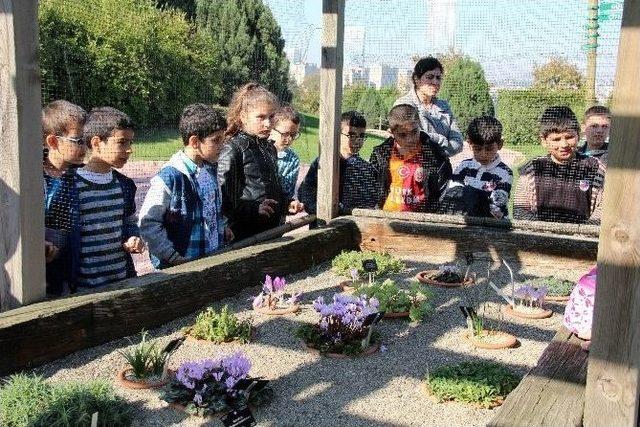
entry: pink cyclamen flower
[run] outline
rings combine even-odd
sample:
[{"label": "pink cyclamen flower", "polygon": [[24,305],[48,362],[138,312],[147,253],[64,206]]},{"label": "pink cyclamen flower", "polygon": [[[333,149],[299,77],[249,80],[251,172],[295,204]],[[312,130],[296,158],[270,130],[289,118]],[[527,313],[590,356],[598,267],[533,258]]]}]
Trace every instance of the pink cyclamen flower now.
[{"label": "pink cyclamen flower", "polygon": [[273,288],[275,292],[279,292],[283,290],[284,289],[286,285],[286,281],[284,278],[276,277],[273,281]]},{"label": "pink cyclamen flower", "polygon": [[263,285],[263,289],[265,293],[270,293],[274,292],[274,285],[272,279],[270,275],[266,275],[265,278],[264,284]]},{"label": "pink cyclamen flower", "polygon": [[252,305],[254,309],[262,307],[264,303],[264,297],[263,293],[258,294],[253,300]]}]

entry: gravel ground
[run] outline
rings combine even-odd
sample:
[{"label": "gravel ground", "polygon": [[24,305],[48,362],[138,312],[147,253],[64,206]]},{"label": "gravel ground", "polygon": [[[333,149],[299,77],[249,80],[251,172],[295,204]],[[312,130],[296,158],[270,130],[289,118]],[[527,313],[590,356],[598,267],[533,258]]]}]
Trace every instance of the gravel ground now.
[{"label": "gravel ground", "polygon": [[[248,288],[235,297],[214,303],[218,309],[226,303],[243,318],[251,317],[257,328],[257,340],[249,344],[203,345],[187,341],[172,357],[169,368],[175,369],[183,361],[200,359],[241,349],[252,359],[252,375],[271,379],[276,398],[271,404],[254,411],[260,426],[420,426],[484,426],[494,412],[456,403],[437,404],[423,390],[423,379],[428,370],[446,364],[472,360],[490,360],[499,362],[522,374],[533,366],[561,323],[562,305],[551,306],[555,313],[550,319],[532,320],[504,318],[499,314],[499,298],[485,286],[478,285],[466,290],[454,289],[435,289],[434,313],[421,324],[416,325],[404,320],[384,320],[379,327],[386,350],[368,357],[345,360],[330,359],[306,352],[292,332],[302,322],[316,322],[318,317],[309,304],[305,305],[299,314],[276,317],[253,313],[247,300],[259,287]],[[124,363],[117,351],[130,344],[125,338],[101,346],[79,352],[34,370],[52,381],[80,380],[94,378],[113,380],[116,372]],[[494,318],[501,329],[517,335],[521,346],[507,350],[476,350],[463,339],[464,323],[457,305],[466,300],[475,303],[488,300],[487,311]],[[134,391],[117,388],[118,392],[135,406],[135,426],[187,426],[222,425],[218,420],[212,422],[198,418],[190,418],[167,407],[155,391]],[[330,299],[340,280],[326,264],[288,278],[289,289],[305,292],[305,304],[322,295]],[[180,328],[190,325],[196,317],[193,313],[149,332],[163,344],[178,336]],[[522,267],[517,280],[551,274],[574,280],[580,273],[545,267]],[[430,263],[434,258],[406,259],[408,269],[394,278],[400,283],[407,284],[418,271],[438,267]],[[502,286],[508,282],[505,268],[491,279]]]}]

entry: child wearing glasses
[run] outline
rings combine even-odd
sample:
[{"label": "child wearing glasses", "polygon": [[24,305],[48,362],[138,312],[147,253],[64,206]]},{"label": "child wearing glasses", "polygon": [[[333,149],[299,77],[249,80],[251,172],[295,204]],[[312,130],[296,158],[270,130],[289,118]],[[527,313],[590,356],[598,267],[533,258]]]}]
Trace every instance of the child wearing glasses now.
[{"label": "child wearing glasses", "polygon": [[[359,153],[364,143],[365,138],[366,120],[361,114],[355,111],[347,111],[341,117],[340,155],[339,215],[349,215],[354,208],[371,209],[375,207],[379,198],[376,182],[376,176],[375,171],[368,162],[360,157]],[[309,170],[298,191],[299,199],[303,202],[308,213],[315,214],[317,207],[317,180],[319,164],[319,158],[316,158],[310,166]]]},{"label": "child wearing glasses", "polygon": [[521,167],[514,202],[514,218],[519,219],[558,222],[600,224],[605,168],[597,158],[587,156],[577,151],[580,124],[572,110],[565,106],[554,106],[546,109],[539,120],[541,144],[548,150],[548,155],[531,160]]},{"label": "child wearing glasses", "polygon": [[282,187],[285,193],[289,199],[293,199],[295,195],[295,189],[298,178],[300,167],[300,160],[296,153],[292,150],[291,146],[295,140],[299,137],[300,117],[294,109],[289,106],[282,106],[274,115],[272,121],[273,127],[270,134],[269,140],[272,141],[277,152],[277,165]]},{"label": "child wearing glasses", "polygon": [[64,100],[58,100],[48,103],[42,111],[43,145],[44,145],[43,176],[45,203],[45,248],[47,287],[47,293],[53,296],[61,295],[64,290],[64,266],[62,262],[65,250],[64,244],[70,227],[69,223],[61,220],[61,213],[51,207],[51,201],[54,195],[69,191],[70,181],[70,168],[75,168],[83,163],[86,149],[83,139],[83,129],[87,116],[85,110],[76,105]]},{"label": "child wearing glasses", "polygon": [[193,104],[184,108],[179,124],[179,128],[184,147],[176,153],[171,158],[152,179],[140,212],[140,227],[142,236],[147,243],[152,264],[159,269],[177,265],[213,253],[224,246],[225,241],[232,240],[233,236],[230,229],[226,227],[221,214],[222,199],[217,177],[217,160],[225,140],[224,134],[227,124],[221,112],[205,104]]},{"label": "child wearing glasses", "polygon": [[132,145],[134,134],[132,121],[127,115],[111,107],[101,107],[92,109],[84,126],[83,139],[89,150],[89,157],[86,165],[74,169],[66,182],[65,189],[52,196],[49,207],[58,216],[57,222],[69,225],[64,254],[65,280],[72,292],[78,287],[94,288],[137,275],[130,253],[141,253],[144,248],[139,232],[135,215],[135,197],[136,187],[133,181],[115,170],[124,166],[132,152]]},{"label": "child wearing glasses", "polygon": [[447,189],[440,202],[440,210],[444,213],[484,217],[507,218],[508,214],[508,203],[512,186],[513,176],[512,170],[502,161],[498,152],[503,147],[502,132],[502,125],[495,117],[483,116],[472,120],[468,127],[467,134],[467,141],[473,151],[473,158],[463,160],[455,170]]}]

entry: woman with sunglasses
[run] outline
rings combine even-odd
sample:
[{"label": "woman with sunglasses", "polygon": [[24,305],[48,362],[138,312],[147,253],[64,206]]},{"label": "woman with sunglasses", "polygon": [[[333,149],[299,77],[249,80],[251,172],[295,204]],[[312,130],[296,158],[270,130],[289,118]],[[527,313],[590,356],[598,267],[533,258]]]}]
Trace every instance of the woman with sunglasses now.
[{"label": "woman with sunglasses", "polygon": [[460,152],[463,147],[463,137],[448,104],[437,97],[443,79],[443,65],[435,58],[430,56],[422,58],[416,63],[412,76],[413,86],[407,94],[397,100],[394,105],[408,104],[417,108],[420,116],[421,129],[442,148],[447,156],[452,156]]}]

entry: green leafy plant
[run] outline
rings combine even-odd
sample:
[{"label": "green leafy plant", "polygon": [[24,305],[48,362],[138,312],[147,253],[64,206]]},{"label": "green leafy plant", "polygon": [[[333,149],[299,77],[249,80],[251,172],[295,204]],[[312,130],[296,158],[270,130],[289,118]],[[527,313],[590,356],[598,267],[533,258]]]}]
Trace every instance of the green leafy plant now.
[{"label": "green leafy plant", "polygon": [[131,424],[132,412],[127,402],[122,398],[116,395],[111,384],[101,380],[82,383],[71,383],[51,384],[47,382],[40,376],[21,374],[10,376],[0,388],[0,424],[4,427],[14,427],[87,426],[91,424],[92,414],[98,412],[98,426],[127,426]]},{"label": "green leafy plant", "polygon": [[[158,346],[156,341],[147,341],[147,331],[141,331],[141,342],[128,350],[123,350],[119,351],[128,364],[135,378],[141,380],[149,377],[162,375],[168,354],[162,351]],[[129,339],[130,344],[134,343]]]},{"label": "green leafy plant", "polygon": [[398,313],[409,312],[409,318],[413,321],[421,321],[428,312],[431,311],[432,307],[429,301],[433,298],[433,293],[424,287],[419,283],[413,283],[408,291],[399,288],[394,281],[388,279],[383,282],[358,287],[357,293],[368,298],[376,298],[379,302],[379,310],[389,313]]},{"label": "green leafy plant", "polygon": [[395,258],[391,255],[387,253],[368,251],[344,251],[332,260],[332,267],[335,273],[340,275],[350,277],[350,273],[353,268],[357,269],[359,276],[364,278],[366,274],[362,265],[362,260],[373,259],[376,261],[378,269],[375,275],[379,277],[393,273],[397,273],[403,270],[405,266],[404,262]]},{"label": "green leafy plant", "polygon": [[473,403],[485,408],[488,408],[500,403],[517,385],[520,381],[520,377],[503,366],[498,364],[486,362],[463,362],[459,364],[442,366],[427,374],[426,383],[428,389],[440,402],[449,401],[455,401],[467,403]]},{"label": "green leafy plant", "polygon": [[547,276],[530,281],[529,283],[537,287],[546,287],[547,291],[547,296],[551,296],[555,297],[560,296],[569,296],[575,285],[576,282],[564,279],[559,279],[552,276]]},{"label": "green leafy plant", "polygon": [[243,343],[249,342],[251,337],[252,325],[250,320],[240,321],[235,314],[230,311],[226,304],[219,313],[214,308],[209,307],[204,311],[198,314],[194,325],[186,330],[186,333],[194,338],[211,341],[217,344],[237,340]]}]

